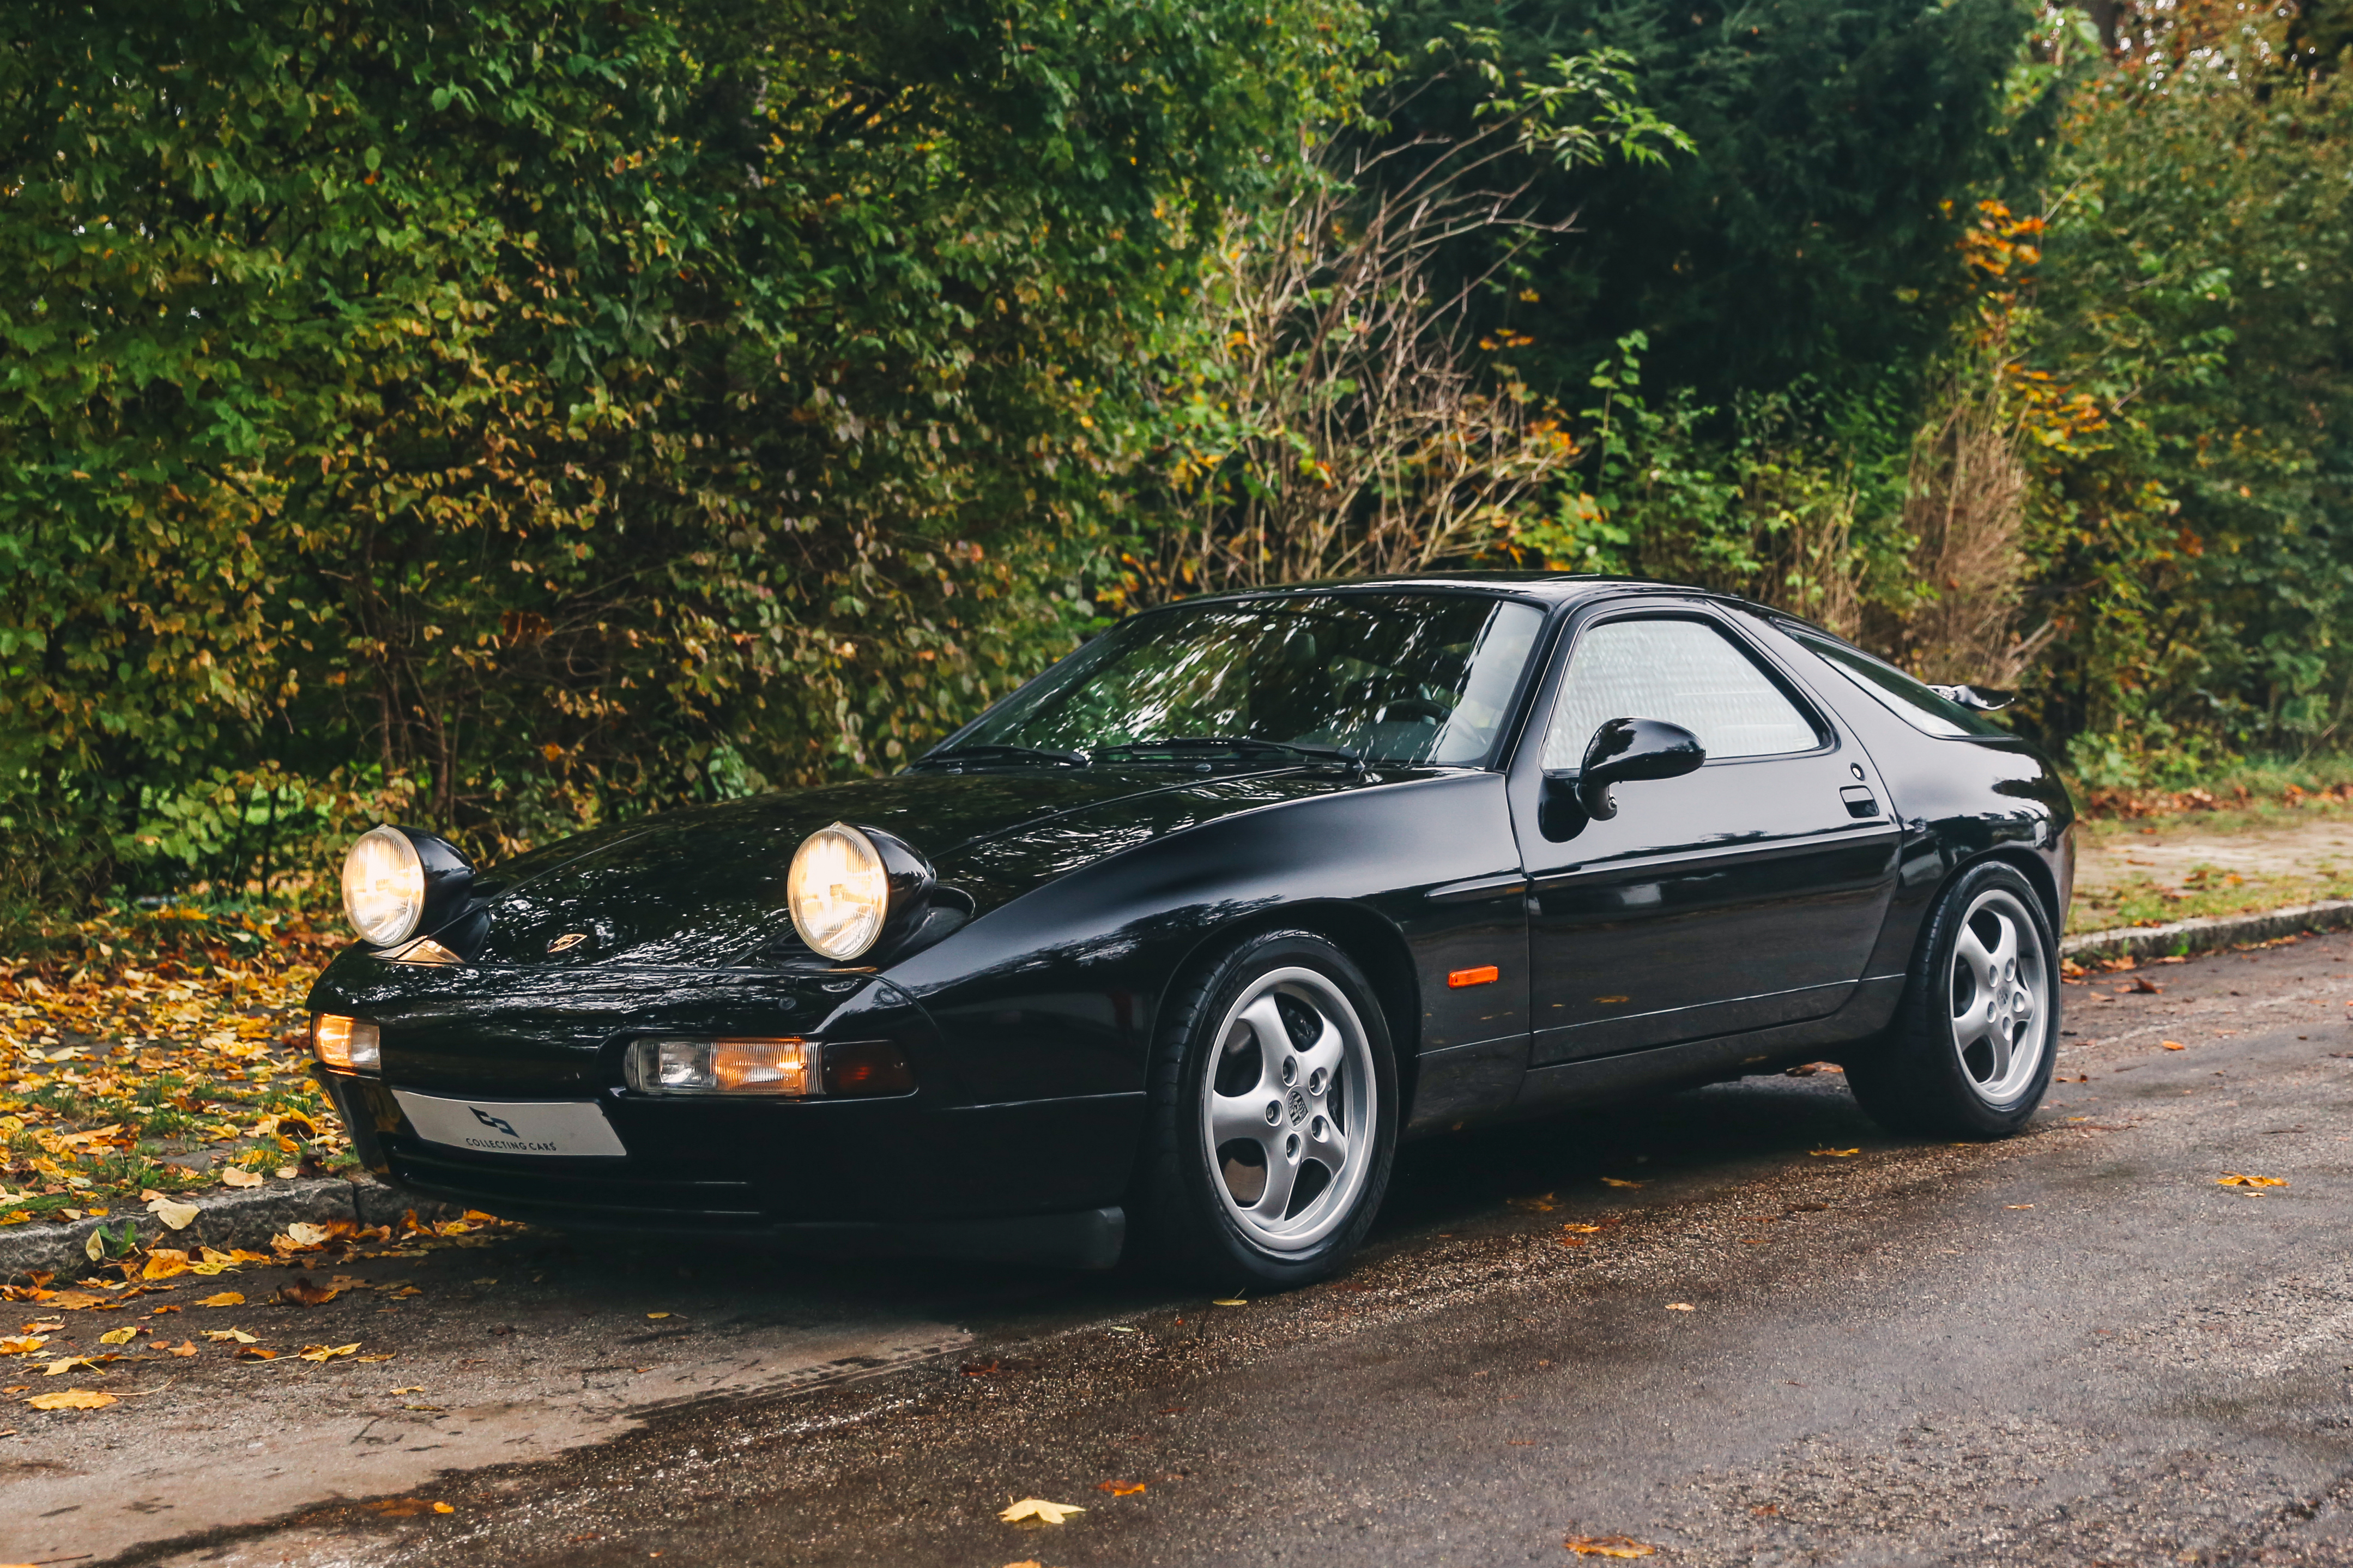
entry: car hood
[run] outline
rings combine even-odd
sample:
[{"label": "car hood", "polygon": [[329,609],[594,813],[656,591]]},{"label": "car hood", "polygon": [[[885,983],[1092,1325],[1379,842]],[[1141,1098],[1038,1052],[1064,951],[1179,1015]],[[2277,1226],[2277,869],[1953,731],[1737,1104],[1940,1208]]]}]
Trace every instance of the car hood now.
[{"label": "car hood", "polygon": [[475,963],[514,965],[766,963],[809,956],[791,930],[784,883],[793,853],[806,835],[836,820],[891,833],[929,858],[942,886],[970,900],[977,915],[1054,878],[1121,849],[1245,810],[1356,786],[1368,778],[1332,768],[1287,768],[1193,776],[1161,769],[1021,769],[967,773],[907,773],[691,808],[576,837],[491,869],[478,884],[480,913],[448,929],[453,942]]}]

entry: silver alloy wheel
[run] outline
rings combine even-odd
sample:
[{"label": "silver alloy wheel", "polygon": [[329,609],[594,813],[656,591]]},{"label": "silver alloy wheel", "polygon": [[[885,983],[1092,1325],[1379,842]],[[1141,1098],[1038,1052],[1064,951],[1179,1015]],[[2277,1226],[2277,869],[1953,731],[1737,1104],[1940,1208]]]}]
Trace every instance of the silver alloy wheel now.
[{"label": "silver alloy wheel", "polygon": [[1271,1253],[1299,1252],[1314,1247],[1346,1220],[1365,1185],[1372,1163],[1377,1090],[1370,1047],[1355,1007],[1331,979],[1314,969],[1285,966],[1257,977],[1229,1009],[1219,1028],[1201,1094],[1201,1129],[1212,1179],[1226,1210],[1250,1240]]},{"label": "silver alloy wheel", "polygon": [[2049,964],[2031,916],[2016,895],[1999,888],[1982,892],[1971,902],[1954,945],[1948,999],[1952,1037],[1965,1077],[1978,1098],[1989,1105],[2007,1110],[2035,1079],[2050,1045],[2051,979]]}]

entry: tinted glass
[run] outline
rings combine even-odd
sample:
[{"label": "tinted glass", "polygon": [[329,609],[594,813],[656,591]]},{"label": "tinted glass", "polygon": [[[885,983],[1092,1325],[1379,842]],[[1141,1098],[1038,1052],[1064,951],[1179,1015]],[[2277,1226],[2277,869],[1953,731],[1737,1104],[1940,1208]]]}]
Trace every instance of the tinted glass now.
[{"label": "tinted glass", "polygon": [[1757,664],[1722,632],[1704,622],[1672,617],[1613,620],[1585,630],[1575,644],[1547,739],[1542,765],[1551,771],[1576,771],[1597,728],[1611,719],[1626,717],[1665,721],[1694,731],[1712,761],[1810,751],[1821,742],[1813,726]]},{"label": "tinted glass", "polygon": [[1894,667],[1837,640],[1803,626],[1778,622],[1782,630],[1898,716],[1925,733],[1943,738],[2009,735],[2010,731],[1982,714],[1952,702]]},{"label": "tinted glass", "polygon": [[985,744],[1090,754],[1105,747],[1176,739],[1232,738],[1351,749],[1369,762],[1477,766],[1488,762],[1544,618],[1534,605],[1467,595],[1353,594],[1172,607],[1126,620],[1011,697],[937,757]]}]

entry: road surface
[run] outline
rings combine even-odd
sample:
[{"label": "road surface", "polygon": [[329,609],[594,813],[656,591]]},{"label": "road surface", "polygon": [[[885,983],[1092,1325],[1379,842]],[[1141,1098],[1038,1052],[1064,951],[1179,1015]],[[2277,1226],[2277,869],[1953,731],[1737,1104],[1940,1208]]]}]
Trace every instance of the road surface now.
[{"label": "road surface", "polygon": [[[50,1355],[92,1353],[99,1332],[134,1320],[202,1348],[11,1385],[86,1384],[127,1395],[98,1411],[14,1412],[0,1447],[0,1561],[196,1564],[1480,1564],[1587,1562],[1564,1543],[1625,1538],[1665,1563],[2353,1564],[2353,938],[2333,936],[2070,984],[2063,1077],[2032,1131],[2001,1145],[1921,1145],[1878,1133],[1831,1072],[1748,1080],[1622,1109],[1464,1134],[1408,1149],[1373,1247],[1335,1283],[1236,1306],[1124,1278],[793,1264],[703,1249],[637,1251],[528,1231],[470,1247],[311,1268],[325,1305],[196,1305],[225,1287],[263,1304],[290,1274],[258,1268],[100,1312],[53,1313]],[[1033,1498],[1082,1507],[1059,1524],[1000,1522],[1008,1503]],[[233,1327],[287,1354],[252,1363],[198,1332]],[[302,1363],[301,1343],[364,1348]]]}]

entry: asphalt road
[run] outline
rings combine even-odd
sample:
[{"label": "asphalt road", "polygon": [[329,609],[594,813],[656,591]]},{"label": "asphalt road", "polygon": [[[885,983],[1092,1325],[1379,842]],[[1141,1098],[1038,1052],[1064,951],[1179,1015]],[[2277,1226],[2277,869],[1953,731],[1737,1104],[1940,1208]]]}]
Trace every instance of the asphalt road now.
[{"label": "asphalt road", "polygon": [[[2031,1133],[2000,1145],[1921,1146],[1880,1135],[1833,1074],[1746,1081],[1634,1107],[1465,1135],[1409,1149],[1377,1241],[1343,1280],[1234,1307],[1130,1279],[832,1267],[607,1247],[528,1232],[419,1258],[353,1259],[331,1270],[356,1283],[324,1306],[198,1307],[224,1284],[261,1303],[288,1276],[261,1268],[104,1313],[57,1314],[63,1352],[144,1311],[169,1332],[236,1324],[269,1347],[357,1342],[387,1362],[231,1362],[228,1342],[105,1368],[122,1402],[95,1412],[16,1413],[0,1448],[0,1560],[191,1564],[1046,1564],[1570,1563],[1569,1538],[1630,1537],[1669,1563],[2353,1563],[2353,939],[2331,937],[2069,986],[2062,1083]],[[1026,1497],[1083,1506],[1061,1524],[1000,1523],[997,1510]],[[2282,1178],[2276,1188],[2218,1185],[2228,1173]]]}]

